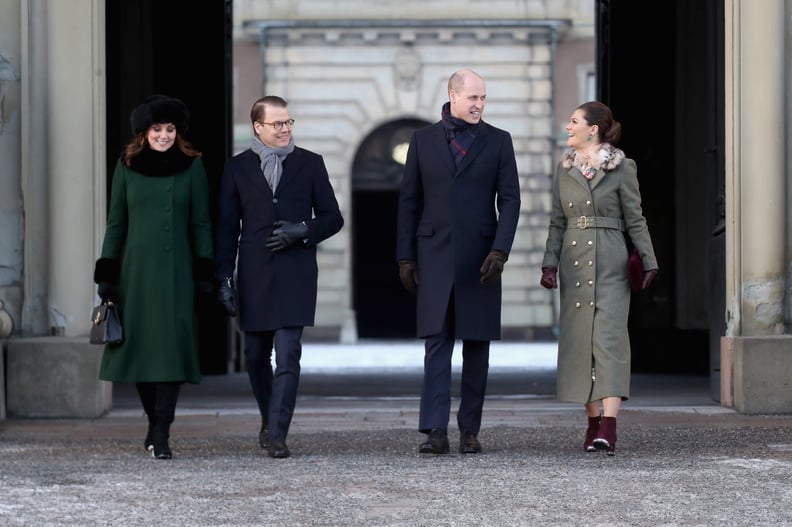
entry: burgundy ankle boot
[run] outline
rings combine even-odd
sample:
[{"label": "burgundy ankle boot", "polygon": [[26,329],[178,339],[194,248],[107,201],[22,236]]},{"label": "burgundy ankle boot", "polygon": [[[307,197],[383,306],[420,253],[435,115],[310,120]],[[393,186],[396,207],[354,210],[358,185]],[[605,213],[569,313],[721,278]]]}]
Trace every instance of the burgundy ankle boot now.
[{"label": "burgundy ankle boot", "polygon": [[617,438],[616,433],[616,417],[602,417],[596,437],[593,441],[593,446],[598,450],[604,450],[607,455],[615,455],[615,446]]},{"label": "burgundy ankle boot", "polygon": [[594,447],[593,442],[597,435],[599,428],[600,420],[600,416],[595,417],[588,417],[588,426],[586,432],[584,443],[583,447],[586,452],[595,452],[596,448]]}]

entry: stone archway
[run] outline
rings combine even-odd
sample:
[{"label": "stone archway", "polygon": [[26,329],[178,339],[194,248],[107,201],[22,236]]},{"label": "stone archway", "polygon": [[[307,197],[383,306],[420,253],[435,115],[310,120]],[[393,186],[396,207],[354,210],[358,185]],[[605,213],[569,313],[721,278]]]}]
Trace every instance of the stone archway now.
[{"label": "stone archway", "polygon": [[415,299],[403,289],[399,280],[395,260],[397,204],[404,160],[412,131],[429,123],[419,119],[407,118],[388,122],[375,129],[363,140],[356,153],[352,168],[352,216],[354,224],[352,240],[352,279],[353,301],[357,322],[357,333],[359,338],[412,338],[416,337],[415,320]]}]

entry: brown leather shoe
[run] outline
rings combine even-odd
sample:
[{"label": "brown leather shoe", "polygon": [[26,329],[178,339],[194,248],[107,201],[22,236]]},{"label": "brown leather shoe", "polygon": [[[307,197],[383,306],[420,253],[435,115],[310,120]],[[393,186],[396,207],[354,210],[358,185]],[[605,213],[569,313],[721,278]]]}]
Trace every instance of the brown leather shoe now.
[{"label": "brown leather shoe", "polygon": [[268,455],[273,458],[287,458],[290,456],[290,452],[288,448],[285,443],[285,439],[271,439],[267,448]]},{"label": "brown leather shoe", "polygon": [[467,432],[461,432],[460,436],[459,447],[459,452],[464,454],[481,453],[482,451],[482,447],[475,434]]},{"label": "brown leather shoe", "polygon": [[419,453],[424,454],[448,454],[450,450],[448,439],[445,431],[437,429],[432,429],[429,434],[427,440],[419,446]]}]

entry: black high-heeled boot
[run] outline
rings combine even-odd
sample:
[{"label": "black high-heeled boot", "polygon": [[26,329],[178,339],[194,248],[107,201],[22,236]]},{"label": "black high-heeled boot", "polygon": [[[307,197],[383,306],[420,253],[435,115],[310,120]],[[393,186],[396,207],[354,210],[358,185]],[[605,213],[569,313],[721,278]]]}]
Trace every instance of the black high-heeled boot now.
[{"label": "black high-heeled boot", "polygon": [[177,382],[168,382],[166,383],[156,383],[156,395],[155,418],[152,429],[152,456],[156,459],[172,459],[172,452],[169,445],[169,433],[171,424],[175,418],[175,410],[181,383]]},{"label": "black high-heeled boot", "polygon": [[136,387],[139,395],[140,400],[147,417],[148,423],[148,427],[144,442],[144,449],[149,453],[153,447],[153,431],[155,419],[156,391],[155,383],[136,383]]}]

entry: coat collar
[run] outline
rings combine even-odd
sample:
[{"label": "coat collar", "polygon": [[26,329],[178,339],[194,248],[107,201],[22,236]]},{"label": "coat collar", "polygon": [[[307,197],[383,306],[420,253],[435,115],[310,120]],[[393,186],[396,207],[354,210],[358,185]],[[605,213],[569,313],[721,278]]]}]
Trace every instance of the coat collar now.
[{"label": "coat collar", "polygon": [[577,152],[572,149],[567,150],[562,159],[562,165],[573,178],[586,187],[595,188],[607,173],[619,167],[622,162],[626,157],[623,151],[615,147],[609,143],[602,143],[598,152],[599,162],[599,168],[591,180],[586,180],[581,171],[578,167],[579,163],[576,163]]},{"label": "coat collar", "polygon": [[476,132],[476,137],[464,157],[459,167],[456,167],[450,151],[444,128],[442,122],[438,122],[434,128],[433,140],[434,148],[439,152],[445,152],[440,157],[445,167],[456,175],[459,175],[476,157],[486,146],[489,130],[489,125],[482,120],[477,127]]}]

